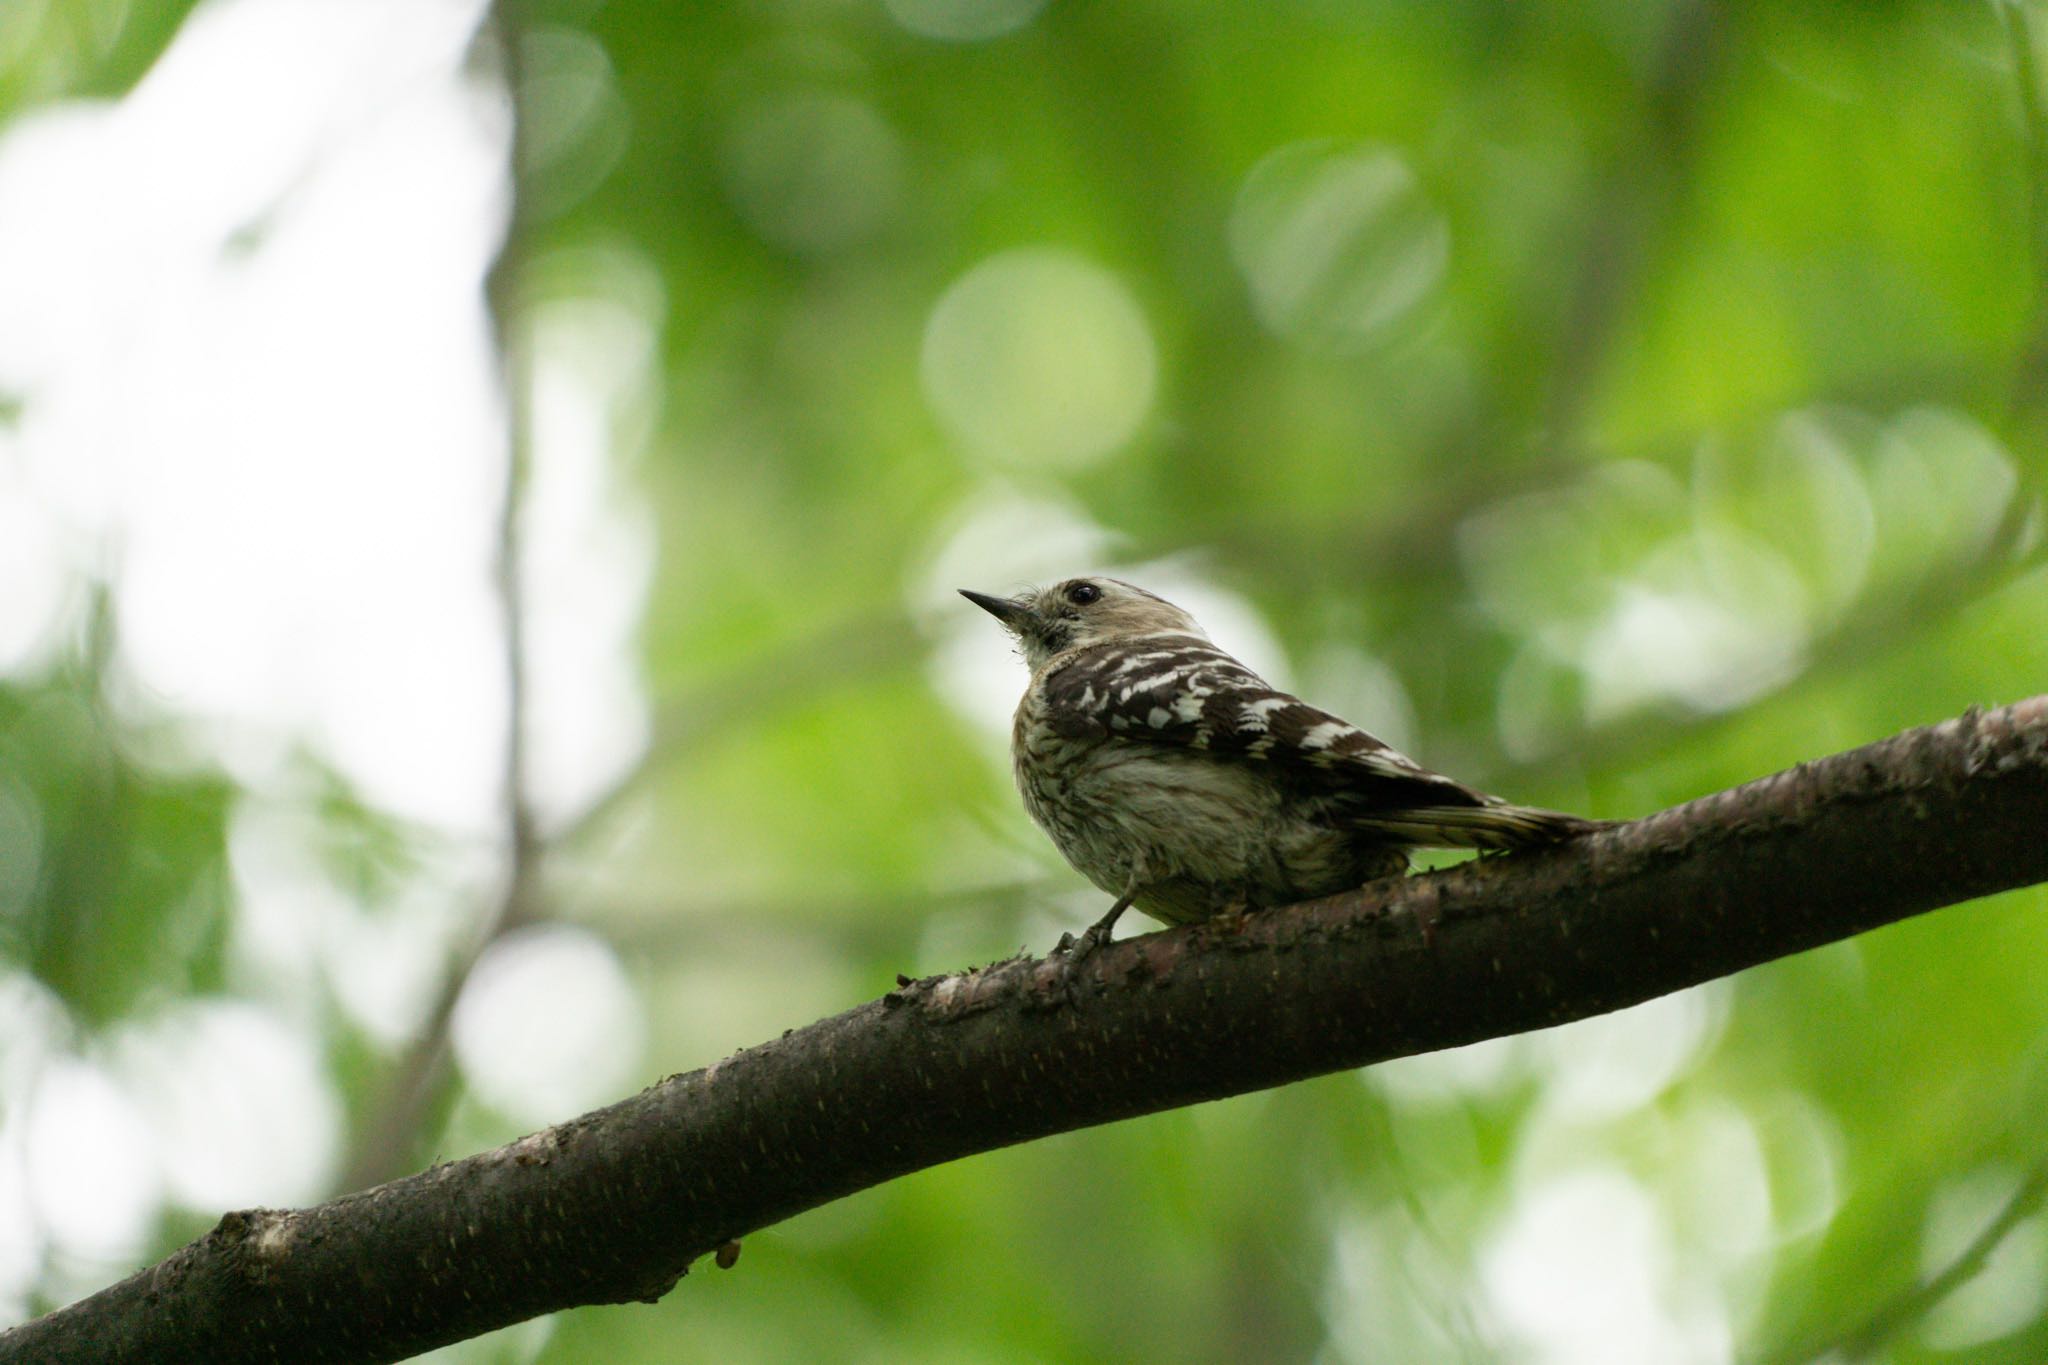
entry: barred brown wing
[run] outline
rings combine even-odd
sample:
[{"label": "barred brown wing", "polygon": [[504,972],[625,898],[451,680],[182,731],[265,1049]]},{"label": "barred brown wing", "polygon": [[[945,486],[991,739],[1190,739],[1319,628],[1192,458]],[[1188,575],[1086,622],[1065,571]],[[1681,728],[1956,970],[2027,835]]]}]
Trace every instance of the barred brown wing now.
[{"label": "barred brown wing", "polygon": [[1422,767],[1362,729],[1272,686],[1236,659],[1206,641],[1190,635],[1160,635],[1079,650],[1043,680],[1048,722],[1067,738],[1114,738],[1202,752],[1263,767],[1303,796],[1323,798],[1345,816],[1369,819],[1373,813],[1424,807],[1472,807],[1490,805],[1493,799]]}]

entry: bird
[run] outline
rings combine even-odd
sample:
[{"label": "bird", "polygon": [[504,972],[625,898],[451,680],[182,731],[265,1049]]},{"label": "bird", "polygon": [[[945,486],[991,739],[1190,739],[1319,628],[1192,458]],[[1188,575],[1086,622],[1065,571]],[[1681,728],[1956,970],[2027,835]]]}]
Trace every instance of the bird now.
[{"label": "bird", "polygon": [[1079,941],[1061,940],[1079,958],[1108,941],[1120,916],[1132,906],[1165,924],[1187,924],[1330,895],[1406,871],[1413,847],[1515,849],[1570,840],[1610,823],[1504,801],[1429,770],[1363,729],[1273,686],[1216,644],[1187,611],[1132,583],[1105,576],[1082,576],[1008,597],[958,590],[1007,629],[1031,674],[1011,727],[1014,777],[1028,812],[1074,868],[1115,901]]}]

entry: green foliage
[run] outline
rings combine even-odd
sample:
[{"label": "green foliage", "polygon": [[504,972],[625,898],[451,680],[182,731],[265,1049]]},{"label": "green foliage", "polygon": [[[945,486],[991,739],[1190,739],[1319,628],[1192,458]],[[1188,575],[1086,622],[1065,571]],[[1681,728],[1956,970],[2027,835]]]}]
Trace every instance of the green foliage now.
[{"label": "green foliage", "polygon": [[0,113],[61,93],[113,95],[122,93],[140,79],[197,4],[197,0],[32,0],[0,12]]},{"label": "green foliage", "polygon": [[221,984],[228,905],[225,829],[233,788],[210,771],[168,772],[140,760],[131,748],[150,732],[147,723],[111,717],[92,679],[73,676],[0,688],[0,794],[7,836],[0,839],[7,958],[25,966],[62,998],[83,1024],[104,1025],[165,994],[216,990]]}]

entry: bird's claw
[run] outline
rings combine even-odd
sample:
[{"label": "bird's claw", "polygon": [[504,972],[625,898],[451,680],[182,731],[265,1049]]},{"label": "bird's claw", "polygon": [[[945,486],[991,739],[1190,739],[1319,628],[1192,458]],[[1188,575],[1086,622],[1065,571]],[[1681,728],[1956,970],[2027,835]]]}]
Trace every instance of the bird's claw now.
[{"label": "bird's claw", "polygon": [[1063,934],[1052,953],[1064,958],[1066,967],[1070,970],[1077,966],[1111,941],[1109,932],[1100,923],[1089,928],[1077,937],[1069,933]]}]

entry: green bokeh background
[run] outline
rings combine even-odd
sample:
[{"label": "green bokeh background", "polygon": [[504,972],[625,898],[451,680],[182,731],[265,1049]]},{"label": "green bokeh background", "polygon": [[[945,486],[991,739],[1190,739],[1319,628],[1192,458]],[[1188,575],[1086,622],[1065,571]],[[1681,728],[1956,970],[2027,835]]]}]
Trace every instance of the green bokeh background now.
[{"label": "green bokeh background", "polygon": [[[533,0],[493,20],[523,109],[510,327],[588,298],[655,320],[642,420],[614,458],[654,525],[658,559],[641,634],[657,737],[619,799],[545,850],[530,915],[585,924],[617,946],[649,1019],[648,1080],[877,995],[894,979],[1043,947],[1099,907],[1025,824],[993,734],[952,704],[935,664],[967,612],[944,587],[1012,588],[1020,549],[960,537],[978,507],[1035,507],[1098,538],[1098,567],[1169,561],[1254,608],[1299,683],[1442,768],[1518,799],[1626,818],[1980,704],[2048,691],[2048,580],[2037,543],[2048,375],[2048,10],[2039,5],[1055,1],[985,40],[935,39],[899,16],[1005,8],[787,0],[728,5]],[[451,1351],[456,1360],[1554,1360],[1499,1293],[1502,1238],[1560,1180],[1623,1181],[1654,1226],[1650,1297],[1683,1332],[1609,1343],[1611,1360],[1809,1359],[1938,1269],[2043,1160],[2048,934],[2038,889],[1933,915],[1697,991],[1644,1030],[1681,1039],[1668,1074],[1618,1108],[1584,1091],[1631,1026],[1502,1045],[1468,1063],[1401,1064],[1037,1143],[909,1177],[751,1237],[735,1272],[693,1274],[660,1306],[586,1310]],[[188,762],[169,778],[99,698],[117,649],[91,604],[62,666],[0,681],[0,777],[38,811],[42,856],[0,935],[0,951],[59,995],[83,1038],[181,995],[237,991],[219,951],[235,913],[226,831],[246,792]],[[936,307],[970,270],[1028,249],[1133,305],[1153,352],[1154,393],[1104,450],[1003,446],[935,401],[926,350]],[[176,34],[182,4],[29,5],[0,61],[0,120],[58,98],[120,94]],[[2048,1360],[2048,1224],[2028,1215],[1972,1284],[1872,1347],[1899,1362]],[[334,860],[370,898],[399,902],[422,835],[336,789],[319,806]],[[988,401],[1037,417],[1096,337],[1085,314],[983,358]],[[406,1168],[517,1135],[450,1078],[398,1141]],[[354,1125],[373,1124],[402,1060],[336,1019],[331,1061]],[[220,1211],[168,1208],[164,1251]],[[1561,1284],[1593,1313],[1624,1290],[1571,1278]],[[986,577],[940,584],[933,564],[974,566],[985,547]],[[1338,699],[1398,699],[1387,717]]]}]

